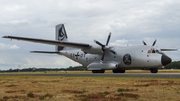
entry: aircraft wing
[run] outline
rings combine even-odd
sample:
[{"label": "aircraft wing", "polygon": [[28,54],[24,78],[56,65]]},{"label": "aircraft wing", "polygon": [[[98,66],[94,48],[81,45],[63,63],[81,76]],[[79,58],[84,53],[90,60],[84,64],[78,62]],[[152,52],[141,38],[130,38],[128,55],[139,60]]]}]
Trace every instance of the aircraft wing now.
[{"label": "aircraft wing", "polygon": [[56,52],[46,51],[30,51],[30,53],[40,53],[53,54],[60,54],[61,56],[61,53],[60,52]]},{"label": "aircraft wing", "polygon": [[66,47],[79,48],[87,48],[91,46],[88,44],[81,43],[69,42],[60,42],[56,40],[48,40],[42,39],[30,38],[24,37],[10,36],[3,36],[3,38],[6,38],[19,40],[32,42],[46,44],[60,46]]}]

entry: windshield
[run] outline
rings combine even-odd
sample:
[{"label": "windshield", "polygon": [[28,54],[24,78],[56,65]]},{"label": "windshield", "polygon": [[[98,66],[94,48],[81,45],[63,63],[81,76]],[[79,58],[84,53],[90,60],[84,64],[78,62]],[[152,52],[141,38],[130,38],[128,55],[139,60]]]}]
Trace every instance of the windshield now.
[{"label": "windshield", "polygon": [[155,53],[157,52],[153,49],[149,50],[148,49],[148,53]]}]

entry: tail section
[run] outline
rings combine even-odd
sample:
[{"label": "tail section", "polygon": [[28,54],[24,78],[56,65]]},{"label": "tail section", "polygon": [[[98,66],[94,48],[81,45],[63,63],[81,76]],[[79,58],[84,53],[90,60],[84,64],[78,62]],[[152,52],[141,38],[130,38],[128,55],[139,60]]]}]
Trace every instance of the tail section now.
[{"label": "tail section", "polygon": [[[67,37],[68,39],[66,32],[64,25],[65,24],[58,24],[60,25],[56,25],[56,40],[58,40],[60,42],[67,41]],[[55,49],[56,52],[58,52],[64,49],[64,47],[58,46],[56,46]]]}]

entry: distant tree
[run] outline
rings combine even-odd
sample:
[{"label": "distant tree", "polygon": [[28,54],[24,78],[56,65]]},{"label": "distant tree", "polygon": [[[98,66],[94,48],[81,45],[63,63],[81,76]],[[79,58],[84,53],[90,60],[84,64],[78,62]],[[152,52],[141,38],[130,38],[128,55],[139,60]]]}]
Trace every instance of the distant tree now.
[{"label": "distant tree", "polygon": [[12,68],[10,68],[9,71],[12,71]]},{"label": "distant tree", "polygon": [[166,66],[165,65],[165,69],[173,69],[171,68],[176,69],[180,69],[180,61],[175,61],[171,63]]}]

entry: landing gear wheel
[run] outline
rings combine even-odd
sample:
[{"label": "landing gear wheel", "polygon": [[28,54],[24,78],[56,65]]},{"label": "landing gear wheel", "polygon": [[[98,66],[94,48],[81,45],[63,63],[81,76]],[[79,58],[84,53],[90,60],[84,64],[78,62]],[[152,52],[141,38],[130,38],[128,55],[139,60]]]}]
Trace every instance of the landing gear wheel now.
[{"label": "landing gear wheel", "polygon": [[106,71],[104,70],[92,70],[92,73],[104,73]]},{"label": "landing gear wheel", "polygon": [[157,73],[158,71],[159,70],[155,68],[151,68],[153,69],[150,69],[151,73]]},{"label": "landing gear wheel", "polygon": [[113,70],[113,73],[125,73],[125,70]]}]

